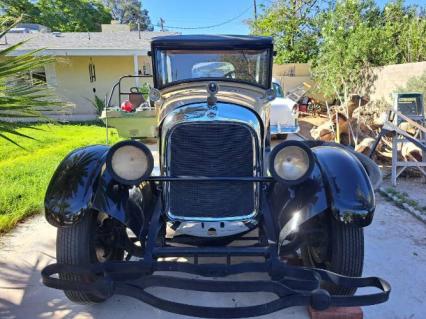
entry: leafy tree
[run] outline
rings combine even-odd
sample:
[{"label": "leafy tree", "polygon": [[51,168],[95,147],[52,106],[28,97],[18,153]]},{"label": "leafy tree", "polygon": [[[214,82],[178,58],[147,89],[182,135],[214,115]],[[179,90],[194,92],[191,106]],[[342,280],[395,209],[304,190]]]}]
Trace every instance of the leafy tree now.
[{"label": "leafy tree", "polygon": [[153,26],[150,19],[148,14],[148,10],[142,9],[142,5],[141,1],[137,0],[104,0],[104,4],[111,10],[112,19],[119,21],[119,23],[124,24],[130,24],[132,29],[136,29],[139,22],[141,30],[146,30],[153,31]]},{"label": "leafy tree", "polygon": [[386,4],[382,12],[383,25],[381,26],[382,36],[382,40],[381,44],[382,50],[382,65],[389,64],[395,64],[422,61],[426,59],[426,19],[422,10],[415,6],[404,6],[404,0],[397,0],[397,1]]},{"label": "leafy tree", "polygon": [[251,32],[256,35],[273,36],[275,43],[275,47],[277,52],[276,63],[302,63],[307,62],[317,55],[318,47],[318,33],[315,23],[315,17],[320,11],[319,5],[320,1],[316,0],[277,0],[269,7],[264,10],[257,20],[250,22]]},{"label": "leafy tree", "polygon": [[100,31],[102,23],[110,23],[111,16],[107,8],[100,2],[96,0],[41,0],[34,2],[27,0],[2,0],[2,6],[7,16],[14,17],[24,16],[24,21],[29,22],[42,24],[50,28],[54,31],[73,32]]},{"label": "leafy tree", "polygon": [[[10,54],[21,46],[25,42],[20,42],[0,50],[0,137],[17,144],[10,138],[10,134],[20,136],[31,138],[30,136],[22,134],[16,131],[16,127],[12,122],[19,118],[31,118],[36,119],[41,117],[39,110],[42,108],[50,108],[59,106],[61,103],[52,98],[51,92],[44,84],[28,80],[27,76],[32,70],[37,69],[53,61],[51,57],[37,55],[40,50],[30,52],[17,56],[10,56]],[[11,27],[15,26],[16,22],[11,24],[9,19],[2,18],[0,21],[0,39],[4,37]],[[4,134],[9,132],[9,136]]]},{"label": "leafy tree", "polygon": [[28,0],[0,0],[0,6],[5,12],[8,17],[20,18],[22,22],[32,22],[33,18],[40,16],[40,11],[34,3]]},{"label": "leafy tree", "polygon": [[321,92],[327,95],[340,97],[342,101],[347,101],[350,94],[369,94],[374,78],[372,67],[394,64],[422,61],[426,59],[426,18],[422,10],[414,6],[404,6],[404,0],[397,0],[386,4],[382,10],[371,0],[341,0],[330,10],[323,13],[318,20],[321,32],[318,55],[314,60],[313,67],[314,76]]},{"label": "leafy tree", "polygon": [[333,9],[323,13],[321,17],[321,43],[318,54],[313,64],[313,73],[319,89],[323,94],[330,97],[337,96],[344,102],[348,101],[350,94],[360,94],[367,93],[371,86],[373,78],[372,67],[380,62],[381,47],[377,40],[381,38],[381,29],[376,27],[380,20],[380,11],[373,0],[345,0],[337,2]]}]

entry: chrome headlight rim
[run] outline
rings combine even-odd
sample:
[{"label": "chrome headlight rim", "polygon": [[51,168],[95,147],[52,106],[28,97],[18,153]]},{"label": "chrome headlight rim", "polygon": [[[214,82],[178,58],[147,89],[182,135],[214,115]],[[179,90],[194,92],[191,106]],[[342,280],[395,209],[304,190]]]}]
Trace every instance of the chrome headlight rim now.
[{"label": "chrome headlight rim", "polygon": [[[289,140],[290,141],[285,141],[281,143],[274,147],[269,157],[269,170],[273,178],[278,181],[284,184],[291,185],[296,185],[301,183],[305,181],[311,174],[313,170],[315,165],[315,161],[314,156],[312,151],[306,144],[301,141]],[[292,180],[286,179],[282,177],[276,172],[274,162],[275,164],[275,159],[278,153],[285,148],[290,146],[294,146],[299,148],[303,150],[306,154],[308,158],[309,163],[308,168],[302,176],[297,179]]]},{"label": "chrome headlight rim", "polygon": [[[149,148],[144,144],[140,142],[133,140],[124,140],[126,141],[121,141],[115,144],[109,149],[106,160],[106,169],[111,176],[112,176],[114,180],[121,184],[132,186],[140,184],[144,180],[151,175],[154,165],[154,160],[151,152]],[[116,151],[125,146],[132,146],[137,148],[141,150],[145,154],[147,162],[147,166],[146,170],[143,175],[136,179],[125,179],[121,177],[114,171],[112,163],[113,156]]]}]

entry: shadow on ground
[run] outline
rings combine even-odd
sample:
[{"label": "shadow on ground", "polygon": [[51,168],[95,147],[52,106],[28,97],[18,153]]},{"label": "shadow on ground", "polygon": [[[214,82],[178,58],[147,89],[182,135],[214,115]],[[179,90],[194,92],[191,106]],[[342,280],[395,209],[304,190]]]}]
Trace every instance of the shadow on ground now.
[{"label": "shadow on ground", "polygon": [[[121,318],[159,318],[163,319],[174,318],[193,318],[165,312],[128,297],[115,296],[103,304],[93,305],[79,305],[69,302],[61,291],[50,289],[41,285],[40,271],[43,267],[55,261],[55,229],[47,224],[41,216],[37,216],[18,227],[14,232],[2,238],[0,246],[0,318],[8,319],[27,318]],[[247,294],[223,294],[203,293],[163,288],[151,288],[150,292],[178,302],[188,302],[201,305],[232,307],[245,306],[271,301],[272,295],[267,293]],[[274,318],[304,319],[308,318],[306,309],[301,307],[294,307],[266,316],[257,318]],[[236,276],[231,279],[242,278],[246,276]],[[260,279],[258,278],[247,277],[251,279]]]}]

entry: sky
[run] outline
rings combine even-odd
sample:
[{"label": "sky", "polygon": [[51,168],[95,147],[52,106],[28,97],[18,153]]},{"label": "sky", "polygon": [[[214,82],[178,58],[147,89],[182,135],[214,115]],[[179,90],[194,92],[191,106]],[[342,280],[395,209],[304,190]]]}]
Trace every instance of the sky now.
[{"label": "sky", "polygon": [[[185,34],[248,34],[250,30],[245,21],[254,17],[253,0],[142,0],[143,8],[148,10],[153,24],[158,25],[161,17],[165,20],[164,24],[169,31],[176,31]],[[426,5],[426,0],[405,0],[406,4],[413,4]],[[256,0],[258,7],[262,4],[268,5],[273,0]],[[381,7],[388,0],[376,0]],[[210,28],[190,29],[184,29],[186,28],[203,27],[210,26]],[[160,27],[155,26],[155,30],[160,30]],[[217,26],[214,25],[221,24]]]}]

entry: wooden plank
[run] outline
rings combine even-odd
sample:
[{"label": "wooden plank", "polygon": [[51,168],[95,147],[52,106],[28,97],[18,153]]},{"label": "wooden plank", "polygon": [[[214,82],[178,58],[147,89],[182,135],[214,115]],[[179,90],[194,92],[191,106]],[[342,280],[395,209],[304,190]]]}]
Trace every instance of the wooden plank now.
[{"label": "wooden plank", "polygon": [[426,133],[426,128],[421,125],[417,122],[409,118],[400,112],[398,112],[400,111],[396,112],[398,117],[402,118],[404,120],[418,129],[425,133]]},{"label": "wooden plank", "polygon": [[327,309],[322,311],[316,310],[308,306],[308,311],[311,319],[363,319],[363,312],[361,307],[335,307]]}]

